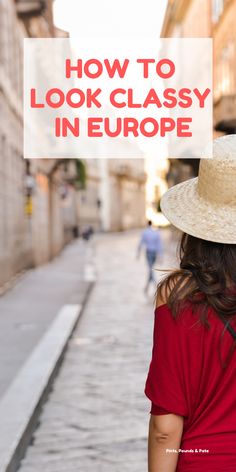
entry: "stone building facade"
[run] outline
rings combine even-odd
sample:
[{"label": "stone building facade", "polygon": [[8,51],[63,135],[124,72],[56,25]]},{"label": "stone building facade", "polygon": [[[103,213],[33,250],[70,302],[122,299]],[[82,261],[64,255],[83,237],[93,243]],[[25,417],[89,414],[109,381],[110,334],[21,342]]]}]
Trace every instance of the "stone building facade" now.
[{"label": "stone building facade", "polygon": [[213,73],[214,95],[214,135],[236,133],[236,59],[236,31],[235,27],[236,9],[236,0],[169,0],[162,29],[162,37],[169,37],[175,36],[186,37],[213,37]]},{"label": "stone building facade", "polygon": [[95,231],[99,231],[102,229],[101,210],[101,199],[100,195],[101,179],[101,174],[100,163],[98,159],[85,159],[84,163],[86,171],[86,184],[83,189],[78,190],[77,195],[77,204],[78,224],[78,228],[80,233],[84,231],[88,226],[92,227]]},{"label": "stone building facade", "polygon": [[213,4],[212,18],[213,22],[214,54],[214,123],[216,132],[227,134],[236,133],[236,31],[235,27],[236,9],[236,0],[219,0]]},{"label": "stone building facade", "polygon": [[0,114],[1,118],[0,125],[0,268],[0,285],[21,269],[32,264],[32,248],[30,224],[25,212],[25,206],[26,164],[23,160],[22,150],[23,146],[23,139],[22,128],[23,124],[22,107],[22,79],[23,39],[26,34],[24,24],[18,19],[15,4],[12,0],[7,2],[0,1]]},{"label": "stone building facade", "polygon": [[[197,38],[212,37],[212,5],[213,0],[169,0],[167,6],[163,23],[161,35],[164,38],[176,37]],[[171,186],[194,176],[198,174],[199,160],[197,159],[169,159],[169,169],[167,176],[168,185]]]},{"label": "stone building facade", "polygon": [[173,37],[211,37],[212,24],[211,17],[212,0],[169,0],[168,2],[166,11],[162,28],[161,36],[164,38]]},{"label": "stone building facade", "polygon": [[38,1],[12,0],[4,1],[0,0],[0,153],[0,285],[2,285],[18,272],[33,266],[47,261],[61,250],[64,243],[60,196],[58,190],[60,180],[59,173],[51,174],[53,163],[40,160],[24,161],[23,155],[23,37],[49,37],[54,35],[54,28],[52,18],[52,0]]},{"label": "stone building facade", "polygon": [[100,190],[101,209],[100,207],[102,229],[110,231],[120,231],[128,229],[140,227],[145,224],[146,196],[145,188],[146,178],[144,159],[140,158],[134,159],[124,159],[113,159],[100,161],[101,171],[101,192]]}]

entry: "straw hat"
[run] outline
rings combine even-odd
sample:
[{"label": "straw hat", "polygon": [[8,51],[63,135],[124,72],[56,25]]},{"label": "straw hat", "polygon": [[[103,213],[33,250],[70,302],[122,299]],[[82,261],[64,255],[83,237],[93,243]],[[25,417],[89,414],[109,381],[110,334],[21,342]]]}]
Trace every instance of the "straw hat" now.
[{"label": "straw hat", "polygon": [[188,180],[169,189],[163,196],[161,200],[161,209],[163,213],[171,223],[182,231],[199,238],[215,242],[236,244],[236,135],[228,135],[219,138],[213,141],[212,154],[213,157],[208,159],[204,157],[200,162],[199,177]]}]

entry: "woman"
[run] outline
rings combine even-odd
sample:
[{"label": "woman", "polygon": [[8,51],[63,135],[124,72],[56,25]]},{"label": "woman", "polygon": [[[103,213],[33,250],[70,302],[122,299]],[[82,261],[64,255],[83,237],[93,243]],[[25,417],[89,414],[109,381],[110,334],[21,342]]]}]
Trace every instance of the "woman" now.
[{"label": "woman", "polygon": [[163,196],[161,204],[162,210],[171,223],[183,231],[180,253],[180,268],[170,274],[159,283],[156,302],[153,351],[145,391],[152,404],[149,431],[148,459],[150,472],[236,472],[236,270],[236,135],[220,137],[213,142],[213,159],[201,159],[198,178],[187,181],[172,188]]}]

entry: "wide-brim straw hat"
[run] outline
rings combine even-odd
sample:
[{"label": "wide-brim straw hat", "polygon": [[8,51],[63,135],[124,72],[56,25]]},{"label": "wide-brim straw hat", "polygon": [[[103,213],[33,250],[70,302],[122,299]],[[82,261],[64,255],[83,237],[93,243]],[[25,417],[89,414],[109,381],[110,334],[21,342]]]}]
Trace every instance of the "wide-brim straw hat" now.
[{"label": "wide-brim straw hat", "polygon": [[161,210],[168,220],[176,227],[182,231],[198,238],[219,243],[236,244],[236,135],[229,135],[218,138],[213,141],[212,152],[212,158],[205,157],[200,160],[199,174],[197,178],[190,179],[171,188],[164,194],[161,200]]}]

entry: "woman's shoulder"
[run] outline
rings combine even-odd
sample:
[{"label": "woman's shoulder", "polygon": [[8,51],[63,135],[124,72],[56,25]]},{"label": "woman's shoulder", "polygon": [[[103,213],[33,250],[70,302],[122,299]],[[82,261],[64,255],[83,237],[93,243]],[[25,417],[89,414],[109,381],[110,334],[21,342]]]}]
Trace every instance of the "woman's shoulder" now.
[{"label": "woman's shoulder", "polygon": [[[166,278],[158,287],[156,295],[155,308],[155,316],[157,325],[163,325],[163,330],[180,330],[180,332],[189,332],[189,329],[193,327],[198,330],[201,326],[199,314],[192,302],[185,295],[185,287],[187,284],[188,280],[175,273],[170,278]],[[182,297],[175,301],[176,287],[180,293],[181,292]]]},{"label": "woman's shoulder", "polygon": [[179,271],[175,271],[163,279],[158,285],[156,293],[155,305],[155,309],[156,308],[163,305],[168,305],[169,300],[171,295],[176,288],[181,289],[183,292],[188,280],[187,277],[183,277],[183,276]]}]

